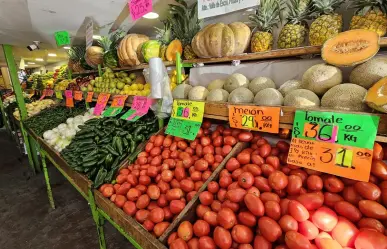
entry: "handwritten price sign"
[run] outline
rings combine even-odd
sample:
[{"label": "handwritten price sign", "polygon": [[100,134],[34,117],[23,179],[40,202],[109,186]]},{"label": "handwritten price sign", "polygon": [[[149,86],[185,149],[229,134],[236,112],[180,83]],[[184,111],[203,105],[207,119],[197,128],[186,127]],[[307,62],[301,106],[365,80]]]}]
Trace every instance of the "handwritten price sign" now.
[{"label": "handwritten price sign", "polygon": [[39,100],[42,100],[46,97],[47,93],[46,89],[44,89],[42,93],[42,95]]},{"label": "handwritten price sign", "polygon": [[94,115],[98,115],[97,116],[101,115],[101,114],[105,108],[108,101],[110,97],[110,94],[108,93],[103,93],[99,94],[96,105],[94,109]]},{"label": "handwritten price sign", "polygon": [[87,102],[89,103],[92,102],[93,98],[94,92],[87,92],[86,101]]},{"label": "handwritten price sign", "polygon": [[55,91],[55,95],[57,99],[63,99],[62,92],[60,91]]},{"label": "handwritten price sign", "polygon": [[74,99],[78,101],[81,101],[83,98],[83,92],[81,91],[74,91]]},{"label": "handwritten price sign", "polygon": [[264,132],[275,133],[279,133],[279,121],[281,108],[277,107],[267,107],[251,106],[229,105],[229,118],[230,126],[234,128],[252,130]]},{"label": "handwritten price sign", "polygon": [[204,102],[191,101],[185,100],[174,100],[172,114],[165,133],[190,140],[194,140],[196,137],[201,125],[203,119],[204,111]]},{"label": "handwritten price sign", "polygon": [[57,31],[59,32],[55,32],[55,39],[58,47],[64,46],[65,45],[69,45],[71,41],[70,38],[68,31]]},{"label": "handwritten price sign", "polygon": [[152,0],[129,0],[128,6],[129,4],[129,10],[133,21],[134,21],[140,18],[146,14],[152,11]]},{"label": "handwritten price sign", "polygon": [[74,105],[73,94],[71,90],[66,90],[65,92],[66,102],[66,106],[69,107],[74,107]]},{"label": "handwritten price sign", "polygon": [[319,112],[297,111],[294,120],[292,139],[288,157],[288,163],[356,180],[364,181],[368,181],[371,167],[374,141],[375,141],[379,119],[377,116],[326,112]]},{"label": "handwritten price sign", "polygon": [[126,95],[117,95],[113,97],[112,105],[104,112],[103,116],[106,117],[112,117],[118,115],[122,110],[125,104],[125,102],[128,96]]},{"label": "handwritten price sign", "polygon": [[134,96],[133,103],[132,101],[131,109],[120,118],[122,119],[133,122],[137,120],[148,113],[150,107],[152,103],[152,99],[146,97],[140,96]]}]

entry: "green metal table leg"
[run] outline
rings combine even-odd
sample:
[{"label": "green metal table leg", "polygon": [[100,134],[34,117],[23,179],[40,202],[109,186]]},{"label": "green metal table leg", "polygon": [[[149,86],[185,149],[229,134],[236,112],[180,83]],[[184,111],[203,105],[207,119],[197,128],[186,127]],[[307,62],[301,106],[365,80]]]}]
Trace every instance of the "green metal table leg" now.
[{"label": "green metal table leg", "polygon": [[1,93],[0,95],[0,108],[3,120],[4,125],[7,131],[7,132],[11,134],[11,131],[9,126],[8,119],[6,115],[5,110],[3,103]]},{"label": "green metal table leg", "polygon": [[102,215],[97,211],[97,208],[95,202],[93,193],[91,189],[89,189],[89,202],[92,213],[93,219],[97,227],[97,231],[100,248],[101,249],[106,249],[106,245],[104,231],[103,224],[104,226],[104,219]]},{"label": "green metal table leg", "polygon": [[[20,122],[20,128],[22,135],[24,143],[26,147],[26,150],[28,158],[29,163],[32,169],[34,174],[36,174],[36,170],[32,154],[34,153],[31,150],[30,143],[28,138],[28,134],[26,130],[24,129],[23,124],[24,123]],[[16,132],[17,133],[17,129]],[[15,135],[17,136],[17,134]],[[19,141],[18,142],[19,144]]]},{"label": "green metal table leg", "polygon": [[28,136],[29,138],[30,145],[32,156],[33,161],[34,163],[35,169],[37,172],[41,172],[41,168],[38,155],[40,150],[37,141],[35,140],[30,136]]},{"label": "green metal table leg", "polygon": [[46,156],[45,151],[41,149],[40,151],[42,162],[43,170],[45,178],[47,190],[47,193],[51,208],[55,209],[55,205],[51,188],[48,172],[46,162]]}]

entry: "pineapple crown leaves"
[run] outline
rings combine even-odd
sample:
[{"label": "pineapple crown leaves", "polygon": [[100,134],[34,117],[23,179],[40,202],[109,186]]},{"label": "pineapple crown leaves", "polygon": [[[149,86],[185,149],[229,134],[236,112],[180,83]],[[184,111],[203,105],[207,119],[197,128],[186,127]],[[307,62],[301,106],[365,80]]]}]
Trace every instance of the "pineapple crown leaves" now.
[{"label": "pineapple crown leaves", "polygon": [[169,13],[168,22],[170,22],[172,35],[175,38],[181,40],[184,46],[190,43],[192,39],[196,34],[196,33],[200,31],[200,26],[201,22],[198,18],[198,11],[197,2],[190,6],[189,7],[185,0],[175,0],[177,4],[169,4]]},{"label": "pineapple crown leaves", "polygon": [[249,15],[249,19],[256,27],[259,31],[268,32],[272,32],[273,27],[278,27],[278,23],[283,21],[283,13],[284,7],[283,0],[261,0],[261,4],[254,14]]},{"label": "pineapple crown leaves", "polygon": [[305,0],[290,0],[287,4],[288,9],[289,13],[288,12],[287,23],[290,24],[295,24],[306,25],[306,20],[312,19],[315,13],[314,12],[312,8],[313,8],[313,3],[310,1],[305,4]]},{"label": "pineapple crown leaves", "polygon": [[105,53],[116,50],[120,39],[125,36],[125,32],[121,30],[117,30],[112,33],[109,34],[109,36],[103,36],[97,41],[99,46],[103,48]]},{"label": "pineapple crown leaves", "polygon": [[164,45],[169,44],[173,38],[171,28],[171,21],[168,19],[161,21],[163,24],[163,29],[161,29],[157,27],[155,27],[156,36],[159,41]]},{"label": "pineapple crown leaves", "polygon": [[356,13],[356,14],[361,15],[365,15],[368,11],[373,10],[379,10],[383,12],[383,13],[387,13],[387,2],[384,0],[351,0],[351,1],[347,7],[348,8],[352,8],[357,10]]},{"label": "pineapple crown leaves", "polygon": [[320,15],[327,15],[334,14],[335,10],[341,6],[345,1],[346,0],[312,0],[314,10]]},{"label": "pineapple crown leaves", "polygon": [[70,60],[75,61],[80,61],[83,56],[84,56],[86,52],[86,48],[83,46],[72,46],[68,51],[68,55],[70,59]]}]

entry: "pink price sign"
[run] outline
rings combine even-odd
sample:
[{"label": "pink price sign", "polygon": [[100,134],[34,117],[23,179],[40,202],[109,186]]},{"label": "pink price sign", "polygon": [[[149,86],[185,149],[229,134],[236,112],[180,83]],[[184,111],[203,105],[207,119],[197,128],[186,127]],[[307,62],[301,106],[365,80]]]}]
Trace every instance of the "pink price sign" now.
[{"label": "pink price sign", "polygon": [[65,93],[65,97],[68,98],[73,98],[73,95],[71,90],[66,90]]},{"label": "pink price sign", "polygon": [[133,21],[134,21],[140,18],[146,14],[152,11],[152,0],[129,0],[128,4],[129,10],[130,13]]},{"label": "pink price sign", "polygon": [[133,102],[131,108],[132,109],[136,110],[136,113],[140,114],[141,113],[145,115],[148,111],[152,103],[152,99],[146,97],[140,96],[134,96]]},{"label": "pink price sign", "polygon": [[94,109],[94,113],[93,114],[98,116],[101,115],[101,114],[105,108],[108,101],[110,97],[110,94],[106,93],[103,93],[99,94],[96,105]]}]

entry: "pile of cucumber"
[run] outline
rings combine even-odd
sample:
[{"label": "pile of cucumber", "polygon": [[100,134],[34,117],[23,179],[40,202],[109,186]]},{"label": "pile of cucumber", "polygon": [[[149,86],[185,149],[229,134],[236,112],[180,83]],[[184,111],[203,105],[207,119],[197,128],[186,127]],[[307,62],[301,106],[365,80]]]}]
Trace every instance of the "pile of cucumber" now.
[{"label": "pile of cucumber", "polygon": [[123,120],[118,117],[104,118],[98,118],[89,120],[83,125],[78,127],[82,130],[77,132],[70,145],[61,152],[62,156],[70,166],[76,171],[85,174],[94,184],[95,189],[105,183],[110,183],[115,177],[121,163],[132,154],[134,153],[138,145],[148,139],[150,136],[158,131],[158,123],[157,119],[154,115],[149,113],[135,122],[131,122]]}]

